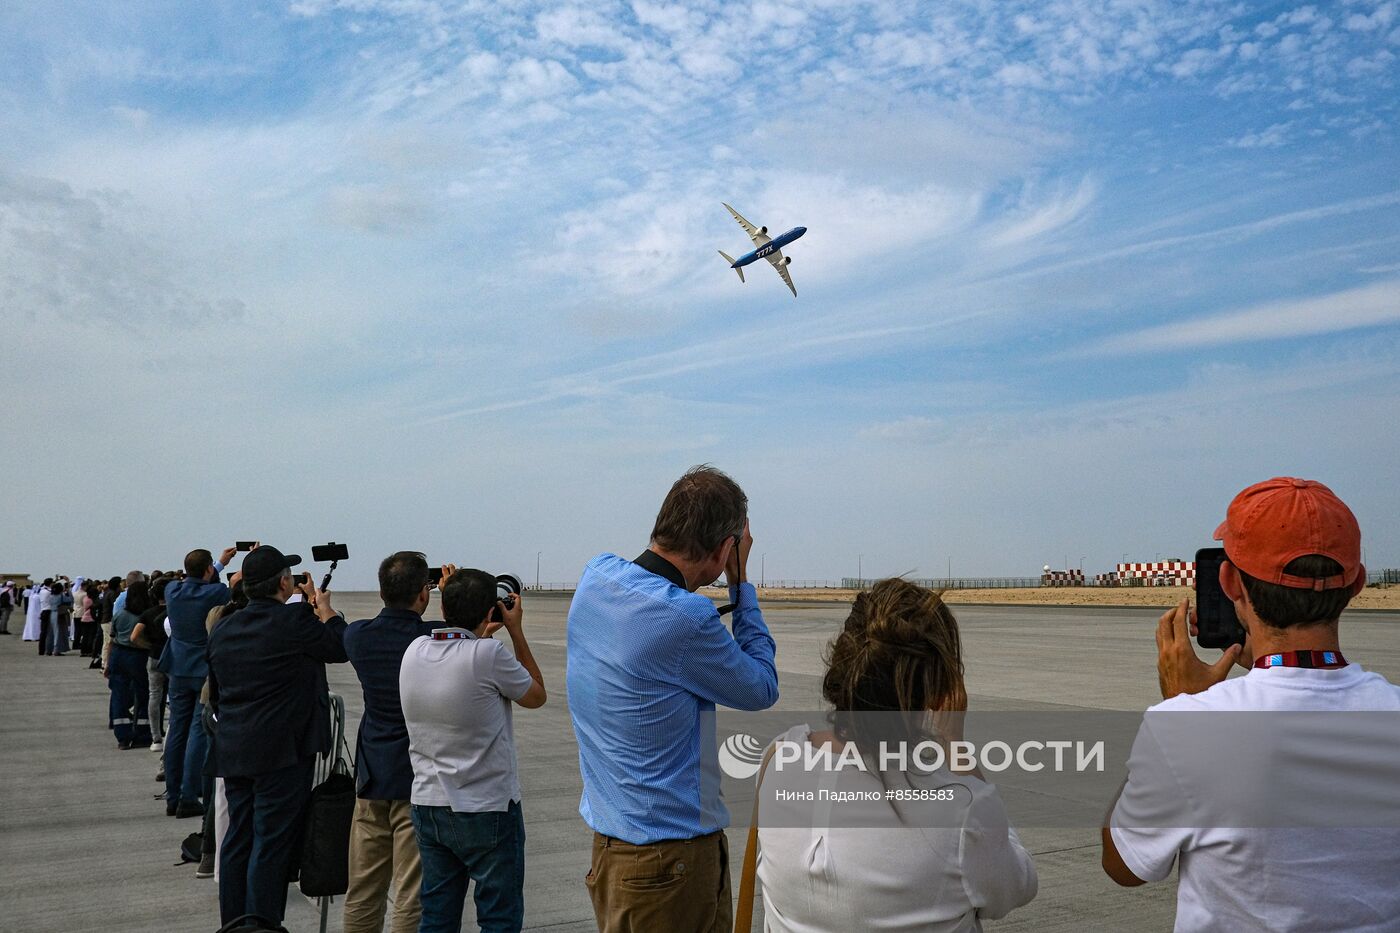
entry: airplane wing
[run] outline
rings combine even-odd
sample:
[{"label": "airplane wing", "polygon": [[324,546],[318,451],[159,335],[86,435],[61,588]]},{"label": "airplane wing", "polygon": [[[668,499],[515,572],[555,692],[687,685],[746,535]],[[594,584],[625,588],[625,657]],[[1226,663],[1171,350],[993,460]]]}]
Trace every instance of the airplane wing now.
[{"label": "airplane wing", "polygon": [[795,287],[788,271],[787,264],[782,255],[780,250],[776,250],[767,257],[792,293],[795,298],[797,294]]},{"label": "airplane wing", "polygon": [[771,238],[762,233],[729,205],[726,203],[722,202],[723,205],[740,225],[744,228],[756,246],[762,246],[771,241]]}]

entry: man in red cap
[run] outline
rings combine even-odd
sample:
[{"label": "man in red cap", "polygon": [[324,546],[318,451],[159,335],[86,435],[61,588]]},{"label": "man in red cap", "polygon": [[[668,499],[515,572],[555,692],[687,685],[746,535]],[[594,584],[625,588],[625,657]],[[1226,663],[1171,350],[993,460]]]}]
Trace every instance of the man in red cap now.
[{"label": "man in red cap", "polygon": [[[1285,727],[1295,713],[1400,712],[1400,689],[1342,656],[1338,617],[1366,582],[1359,526],[1352,512],[1326,485],[1282,476],[1252,486],[1236,495],[1215,534],[1227,554],[1218,579],[1246,634],[1244,645],[1231,645],[1213,665],[1199,660],[1190,641],[1197,627],[1186,600],[1160,618],[1157,631],[1159,681],[1164,701],[1148,710],[1128,760],[1129,775],[1102,831],[1103,870],[1121,886],[1165,879],[1179,862],[1176,930],[1392,930],[1400,913],[1400,823],[1377,816],[1375,824],[1327,820],[1327,813],[1346,805],[1337,800],[1348,759],[1366,750],[1349,732],[1359,718],[1339,716],[1322,720],[1333,744],[1303,739]],[[1383,756],[1367,759],[1384,783],[1400,782],[1400,764]],[[1243,815],[1260,798],[1288,800],[1287,812]],[[1254,717],[1159,716],[1207,711],[1256,712]],[[1301,802],[1285,793],[1268,798],[1277,787],[1312,788]],[[1227,680],[1235,663],[1249,672]]]}]

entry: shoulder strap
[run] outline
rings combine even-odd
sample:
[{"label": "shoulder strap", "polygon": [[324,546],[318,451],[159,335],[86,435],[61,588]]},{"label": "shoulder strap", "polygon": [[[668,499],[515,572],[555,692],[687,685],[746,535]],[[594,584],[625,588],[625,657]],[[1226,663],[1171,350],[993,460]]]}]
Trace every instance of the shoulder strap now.
[{"label": "shoulder strap", "polygon": [[763,759],[757,778],[751,818],[739,884],[738,900],[734,923],[734,933],[750,933],[752,924],[756,883],[756,865],[759,845],[758,832],[760,793],[762,782],[769,764],[776,749],[776,745],[769,747]]}]

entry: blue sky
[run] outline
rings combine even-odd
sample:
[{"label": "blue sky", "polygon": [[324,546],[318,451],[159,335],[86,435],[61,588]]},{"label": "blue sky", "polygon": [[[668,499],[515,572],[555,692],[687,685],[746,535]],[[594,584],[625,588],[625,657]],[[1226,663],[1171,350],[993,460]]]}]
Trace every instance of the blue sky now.
[{"label": "blue sky", "polygon": [[[1390,466],[1400,457],[1400,151],[1395,134],[1400,17],[1395,1],[1306,5],[1196,2],[611,4],[453,3],[430,0],[303,0],[282,4],[7,4],[0,12],[0,323],[5,331],[0,386],[19,431],[0,453],[10,514],[0,546],[0,569],[103,571],[172,563],[190,546],[252,536],[300,550],[331,537],[352,543],[346,582],[369,585],[374,559],[399,547],[501,569],[569,581],[593,552],[640,550],[664,489],[690,463],[715,462],[745,485],[770,579],[876,573],[1033,574],[1045,562],[1101,571],[1123,556],[1188,555],[1203,545],[1235,490],[1275,474],[1326,480],[1358,511],[1372,567],[1400,565],[1400,500]],[[741,285],[717,255],[747,247],[720,200],[773,229],[810,228],[790,250],[797,300],[764,268]]]}]

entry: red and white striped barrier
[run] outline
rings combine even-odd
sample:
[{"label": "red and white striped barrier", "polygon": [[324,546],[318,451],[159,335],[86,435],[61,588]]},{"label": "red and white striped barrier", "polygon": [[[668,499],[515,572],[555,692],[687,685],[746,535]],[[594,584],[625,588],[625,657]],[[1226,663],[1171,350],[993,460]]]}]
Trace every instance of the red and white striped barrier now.
[{"label": "red and white striped barrier", "polygon": [[1042,573],[1040,585],[1054,587],[1085,586],[1085,578],[1082,570],[1074,569],[1062,571],[1049,571]]},{"label": "red and white striped barrier", "polygon": [[1142,579],[1145,585],[1194,587],[1195,579],[1195,561],[1159,561],[1155,562],[1117,563],[1116,574],[1121,582],[1128,579]]}]

